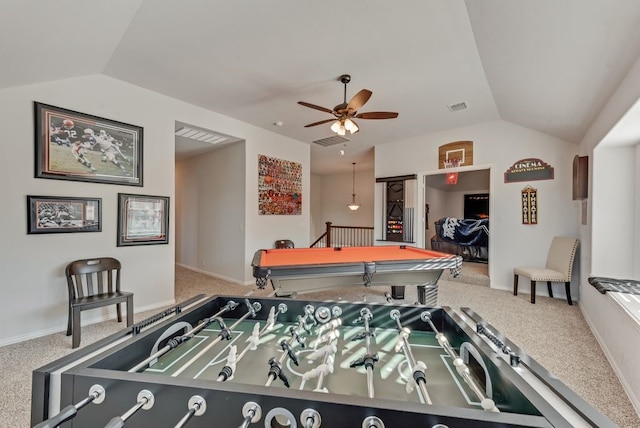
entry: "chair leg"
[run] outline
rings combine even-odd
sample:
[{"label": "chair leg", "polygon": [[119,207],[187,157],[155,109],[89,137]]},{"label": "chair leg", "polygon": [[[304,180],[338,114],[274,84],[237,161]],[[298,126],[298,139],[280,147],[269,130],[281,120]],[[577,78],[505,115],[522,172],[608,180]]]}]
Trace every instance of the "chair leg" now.
[{"label": "chair leg", "polygon": [[70,336],[72,333],[72,322],[73,314],[71,306],[69,306],[68,313],[68,323],[67,327],[66,336]]},{"label": "chair leg", "polygon": [[531,281],[531,295],[530,302],[533,304],[535,304],[536,288],[536,281],[532,280]]},{"label": "chair leg", "polygon": [[565,282],[565,287],[567,299],[568,304],[571,305],[572,305],[571,291],[570,288],[570,282]]},{"label": "chair leg", "polygon": [[514,281],[513,290],[513,294],[517,296],[518,288],[518,274],[514,274]]},{"label": "chair leg", "polygon": [[127,298],[126,307],[127,305],[127,316],[126,314],[127,320],[127,327],[131,326],[133,323],[134,316],[133,315],[133,296],[131,296]]},{"label": "chair leg", "polygon": [[81,335],[81,320],[80,315],[81,311],[75,308],[73,309],[72,332],[72,348],[76,348],[80,345]]},{"label": "chair leg", "polygon": [[547,281],[548,291],[549,297],[553,298],[553,294],[551,281]]},{"label": "chair leg", "polygon": [[117,322],[121,322],[122,321],[121,308],[121,303],[117,303],[116,305],[117,315]]}]

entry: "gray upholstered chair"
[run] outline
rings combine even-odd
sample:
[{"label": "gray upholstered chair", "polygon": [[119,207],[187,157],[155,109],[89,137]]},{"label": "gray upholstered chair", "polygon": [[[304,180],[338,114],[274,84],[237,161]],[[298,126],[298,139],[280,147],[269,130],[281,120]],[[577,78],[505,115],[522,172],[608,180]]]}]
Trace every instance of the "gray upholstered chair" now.
[{"label": "gray upholstered chair", "polygon": [[549,297],[553,297],[552,286],[552,282],[564,282],[568,304],[572,306],[570,287],[573,265],[578,244],[578,240],[574,238],[557,236],[553,238],[549,251],[545,267],[513,267],[514,279],[513,294],[517,296],[518,288],[518,279],[520,275],[529,278],[531,282],[531,303],[535,303],[536,285],[538,281],[547,281]]}]

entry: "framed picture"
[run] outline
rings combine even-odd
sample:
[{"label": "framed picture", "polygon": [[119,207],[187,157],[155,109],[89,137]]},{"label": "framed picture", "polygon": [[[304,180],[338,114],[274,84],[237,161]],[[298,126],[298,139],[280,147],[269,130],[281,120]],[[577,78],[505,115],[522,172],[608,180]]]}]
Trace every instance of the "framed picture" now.
[{"label": "framed picture", "polygon": [[101,198],[64,197],[48,196],[37,196],[27,195],[27,202],[28,222],[27,234],[56,233],[93,232],[100,232],[102,227]]},{"label": "framed picture", "polygon": [[35,132],[35,178],[44,178],[136,186],[142,186],[142,160],[143,128],[132,125],[36,102],[34,102]]},{"label": "framed picture", "polygon": [[169,218],[169,197],[118,193],[118,209],[117,246],[126,246],[160,244],[168,244]]}]

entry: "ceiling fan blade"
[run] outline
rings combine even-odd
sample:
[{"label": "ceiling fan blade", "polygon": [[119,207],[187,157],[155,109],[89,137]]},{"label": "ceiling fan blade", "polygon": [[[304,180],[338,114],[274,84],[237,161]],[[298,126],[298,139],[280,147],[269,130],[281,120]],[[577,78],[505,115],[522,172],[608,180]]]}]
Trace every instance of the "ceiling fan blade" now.
[{"label": "ceiling fan blade", "polygon": [[356,115],[355,118],[362,119],[391,119],[399,117],[397,112],[364,112],[366,113],[361,113]]},{"label": "ceiling fan blade", "polygon": [[354,112],[358,110],[368,101],[372,94],[372,92],[366,89],[363,89],[353,96],[347,105],[346,109],[351,112]]},{"label": "ceiling fan blade", "polygon": [[304,126],[305,127],[311,127],[319,125],[326,123],[335,121],[337,119],[333,118],[332,119],[328,119],[312,123]]},{"label": "ceiling fan blade", "polygon": [[301,101],[300,101],[297,103],[303,106],[318,110],[328,113],[333,114],[333,111],[327,108],[319,106],[305,102]]}]

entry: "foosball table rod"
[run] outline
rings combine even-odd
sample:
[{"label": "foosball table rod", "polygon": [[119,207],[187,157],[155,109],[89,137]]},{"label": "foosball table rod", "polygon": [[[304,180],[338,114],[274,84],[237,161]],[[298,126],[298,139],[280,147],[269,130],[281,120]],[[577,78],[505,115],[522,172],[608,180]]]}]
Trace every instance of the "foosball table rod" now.
[{"label": "foosball table rod", "polygon": [[431,319],[431,315],[427,310],[420,315],[422,321],[427,322],[432,330],[436,334],[436,338],[441,346],[453,360],[453,363],[457,371],[478,398],[481,406],[486,411],[499,412],[499,409],[495,406],[495,402],[491,398],[487,397],[476,381],[471,375],[468,367],[451,346],[445,335],[437,330]]},{"label": "foosball table rod", "polygon": [[379,418],[375,416],[369,416],[363,420],[362,427],[363,428],[385,428],[383,421]]},{"label": "foosball table rod", "polygon": [[138,395],[136,404],[121,416],[117,416],[111,419],[105,426],[105,428],[119,428],[124,427],[125,422],[138,411],[141,409],[144,410],[148,410],[152,408],[154,404],[155,400],[153,393],[147,390],[141,390]]},{"label": "foosball table rod", "polygon": [[258,422],[261,418],[262,413],[261,408],[257,403],[253,402],[248,402],[244,404],[242,411],[242,415],[244,419],[242,424],[238,428],[248,428],[249,424]]},{"label": "foosball table rod", "polygon": [[367,377],[367,382],[368,398],[374,398],[375,396],[373,381],[373,371],[375,364],[379,359],[378,354],[371,354],[371,337],[375,335],[370,326],[370,320],[374,317],[368,308],[363,308],[360,312],[360,318],[358,318],[357,322],[364,321],[364,332],[354,337],[351,341],[365,339],[365,355],[362,357],[350,363],[350,367],[355,368],[353,367],[365,366]]},{"label": "foosball table rod", "polygon": [[195,362],[197,361],[213,347],[223,339],[230,340],[231,338],[231,331],[239,325],[243,321],[250,316],[255,318],[256,312],[260,311],[262,307],[259,302],[250,303],[248,299],[245,299],[245,303],[247,307],[247,312],[239,318],[228,328],[221,325],[221,330],[219,334],[216,338],[171,375],[173,378],[178,376]]},{"label": "foosball table rod", "polygon": [[[265,326],[261,330],[259,322],[255,323],[251,336],[246,340],[250,343],[233,359],[233,364],[226,364],[220,372],[216,381],[226,381],[232,379],[235,371],[235,366],[244,356],[249,351],[256,350],[259,343],[260,339],[266,332],[271,331],[274,327],[277,315],[285,313],[288,309],[287,305],[283,303],[280,303],[276,312],[275,307],[271,307],[269,315]],[[230,350],[230,356],[232,352],[233,346]]]},{"label": "foosball table rod", "polygon": [[300,420],[304,428],[319,428],[321,424],[321,419],[320,415],[316,410],[312,409],[305,409],[300,416]]},{"label": "foosball table rod", "polygon": [[291,336],[288,340],[283,339],[279,344],[282,348],[282,352],[278,360],[274,356],[268,360],[269,368],[270,366],[265,386],[269,387],[275,379],[281,379],[288,389],[290,385],[286,375],[283,370],[282,365],[285,360],[288,356],[297,367],[299,363],[296,355],[291,346],[295,340],[303,349],[305,346],[304,339],[300,337],[301,330],[308,331],[307,321],[311,320],[312,324],[316,322],[314,316],[314,308],[311,304],[304,307],[305,316],[298,316],[298,322],[297,326],[291,326],[289,329]]},{"label": "foosball table rod", "polygon": [[404,328],[400,320],[400,310],[395,309],[390,312],[390,318],[396,321],[400,342],[398,344],[402,346],[405,356],[411,365],[413,380],[418,387],[426,404],[433,404],[426,386],[426,378],[424,370],[426,369],[426,365],[421,362],[417,362],[412,352],[408,339],[410,332],[409,328]]},{"label": "foosball table rod", "polygon": [[206,409],[206,401],[202,397],[198,395],[194,395],[189,399],[188,404],[188,411],[185,415],[175,426],[175,428],[181,428],[185,426],[190,419],[194,416],[200,416],[205,413]]},{"label": "foosball table rod", "polygon": [[180,336],[169,341],[167,345],[139,363],[135,366],[128,370],[128,372],[137,372],[149,365],[149,363],[157,359],[183,343],[189,340],[193,337],[200,331],[210,325],[217,318],[221,315],[237,307],[237,303],[233,301],[229,301],[222,309],[211,317],[207,318],[194,328],[187,334]]},{"label": "foosball table rod", "polygon": [[99,385],[93,385],[89,390],[89,395],[78,403],[67,406],[61,410],[58,414],[34,426],[34,428],[54,428],[76,416],[78,411],[90,403],[100,404],[104,401],[106,393],[104,388]]}]

